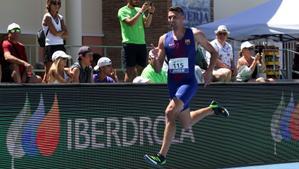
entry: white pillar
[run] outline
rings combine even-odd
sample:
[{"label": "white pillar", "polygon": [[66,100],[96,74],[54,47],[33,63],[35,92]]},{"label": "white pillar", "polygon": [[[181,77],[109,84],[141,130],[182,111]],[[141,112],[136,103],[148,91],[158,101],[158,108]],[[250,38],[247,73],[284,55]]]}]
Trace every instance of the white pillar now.
[{"label": "white pillar", "polygon": [[82,0],[68,0],[70,1],[66,1],[66,23],[68,30],[69,36],[67,40],[67,45],[76,46],[74,47],[69,48],[69,54],[73,57],[73,61],[76,58],[79,47],[82,46],[82,4]]}]

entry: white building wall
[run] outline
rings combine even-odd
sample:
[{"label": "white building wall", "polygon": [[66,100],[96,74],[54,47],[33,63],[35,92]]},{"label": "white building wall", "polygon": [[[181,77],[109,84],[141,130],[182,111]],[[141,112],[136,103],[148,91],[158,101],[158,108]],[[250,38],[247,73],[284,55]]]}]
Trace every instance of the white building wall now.
[{"label": "white building wall", "polygon": [[102,0],[83,0],[82,5],[82,14],[83,32],[83,36],[101,36],[103,35],[102,28]]},{"label": "white building wall", "polygon": [[239,12],[241,12],[250,8],[254,7],[258,5],[266,2],[270,0],[214,0],[214,18],[215,22],[216,20],[231,16]]},{"label": "white building wall", "polygon": [[[46,0],[3,0],[1,1],[0,12],[1,10],[0,19],[0,33],[6,33],[7,27],[10,23],[14,22],[19,24],[21,26],[23,35],[24,34],[33,34],[35,35],[37,31],[41,28],[41,23],[42,17],[45,12],[45,4]],[[62,0],[62,7],[61,12],[64,16],[64,1],[66,0]]]},{"label": "white building wall", "polygon": [[[0,33],[5,33],[8,25],[13,22],[18,23],[22,28],[22,33],[25,34],[35,35],[37,31],[41,28],[41,21],[44,14],[46,10],[45,8],[46,0],[1,0],[0,11]],[[82,0],[82,27],[83,35],[90,36],[100,36],[103,34],[102,27],[102,0]],[[62,6],[60,12],[64,17],[67,25],[68,23],[68,18],[71,16],[66,16],[66,1],[68,1],[68,3],[72,3],[72,0],[66,0],[62,0]]]}]

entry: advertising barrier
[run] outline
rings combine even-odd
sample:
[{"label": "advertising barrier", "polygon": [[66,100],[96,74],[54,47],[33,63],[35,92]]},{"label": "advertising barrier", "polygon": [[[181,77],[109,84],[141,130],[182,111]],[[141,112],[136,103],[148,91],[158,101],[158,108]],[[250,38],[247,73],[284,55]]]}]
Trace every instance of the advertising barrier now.
[{"label": "advertising barrier", "polygon": [[[144,154],[158,152],[162,141],[164,126],[164,110],[168,103],[168,92],[166,86],[156,85],[110,85],[30,86],[0,86],[0,169],[21,169],[25,168],[36,169],[66,169],[143,169],[151,168],[143,160]],[[283,84],[226,84],[212,85],[207,88],[200,86],[198,91],[191,103],[192,110],[207,106],[213,98],[229,109],[231,116],[227,119],[216,116],[211,116],[201,121],[189,129],[183,130],[178,122],[176,135],[167,158],[167,165],[163,168],[176,169],[212,169],[257,164],[268,164],[295,161],[299,161],[299,91],[298,84],[281,83]]]}]

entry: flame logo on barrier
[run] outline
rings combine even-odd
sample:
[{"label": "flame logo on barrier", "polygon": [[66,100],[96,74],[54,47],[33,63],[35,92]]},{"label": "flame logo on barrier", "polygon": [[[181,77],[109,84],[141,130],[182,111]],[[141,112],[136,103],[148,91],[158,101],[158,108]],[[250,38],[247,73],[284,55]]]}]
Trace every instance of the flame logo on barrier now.
[{"label": "flame logo on barrier", "polygon": [[9,154],[12,156],[12,165],[14,165],[14,159],[24,157],[25,155],[33,157],[38,155],[47,156],[52,156],[58,146],[59,142],[60,132],[60,116],[57,96],[55,95],[54,99],[53,104],[50,111],[46,115],[43,96],[41,94],[39,104],[36,110],[31,114],[30,102],[27,94],[26,96],[25,102],[21,111],[13,121],[8,129],[6,143]]},{"label": "flame logo on barrier", "polygon": [[293,92],[287,105],[286,106],[284,95],[284,93],[282,93],[281,99],[279,104],[274,112],[272,116],[271,125],[271,134],[274,141],[274,155],[277,155],[277,143],[279,143],[284,140],[285,141],[299,141],[299,104],[298,102],[296,107],[295,104]]}]

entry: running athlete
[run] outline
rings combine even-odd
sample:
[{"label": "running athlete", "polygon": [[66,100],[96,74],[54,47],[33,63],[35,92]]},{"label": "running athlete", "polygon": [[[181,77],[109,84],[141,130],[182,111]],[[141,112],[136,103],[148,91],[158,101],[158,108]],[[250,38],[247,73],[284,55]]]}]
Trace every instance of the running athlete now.
[{"label": "running athlete", "polygon": [[202,119],[210,115],[221,115],[225,117],[229,117],[229,113],[225,108],[220,106],[214,101],[207,107],[194,111],[190,111],[189,104],[192,98],[196,93],[198,85],[194,74],[196,46],[199,44],[211,53],[211,58],[210,65],[204,74],[205,86],[209,84],[211,80],[213,70],[218,54],[205,37],[202,32],[194,28],[185,28],[184,23],[184,19],[185,19],[183,10],[179,7],[171,7],[168,11],[168,22],[172,29],[173,30],[160,37],[158,46],[153,51],[155,59],[154,67],[156,72],[160,72],[166,55],[169,67],[168,65],[168,86],[170,98],[170,101],[165,111],[165,126],[162,146],[158,154],[154,155],[145,155],[144,158],[146,162],[158,168],[166,163],[166,156],[169,150],[173,138],[174,138],[176,130],[176,120],[179,120],[183,128],[187,129]]}]

